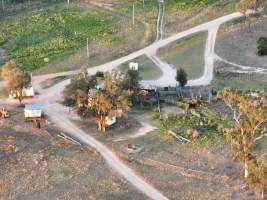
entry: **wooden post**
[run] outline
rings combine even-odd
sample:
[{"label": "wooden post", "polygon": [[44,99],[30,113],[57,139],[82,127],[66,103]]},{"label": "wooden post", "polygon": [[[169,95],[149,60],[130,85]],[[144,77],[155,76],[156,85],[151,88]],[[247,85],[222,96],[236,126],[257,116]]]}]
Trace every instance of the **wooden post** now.
[{"label": "wooden post", "polygon": [[87,37],[87,57],[89,57],[89,39]]},{"label": "wooden post", "polygon": [[133,2],[133,9],[132,13],[133,11],[132,16],[132,22],[134,26],[135,23],[135,6]]},{"label": "wooden post", "polygon": [[2,9],[4,12],[5,9],[4,0],[0,1],[2,2]]}]

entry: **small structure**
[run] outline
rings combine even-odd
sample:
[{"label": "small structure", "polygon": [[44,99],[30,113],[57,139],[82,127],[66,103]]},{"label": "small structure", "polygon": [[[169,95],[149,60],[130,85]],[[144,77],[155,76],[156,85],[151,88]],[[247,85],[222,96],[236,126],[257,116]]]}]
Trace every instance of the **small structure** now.
[{"label": "small structure", "polygon": [[[34,97],[35,93],[34,89],[31,85],[30,87],[24,88],[22,91],[22,96],[25,97]],[[9,98],[12,99],[18,98],[19,94],[18,95],[18,91],[10,91]]]},{"label": "small structure", "polygon": [[106,124],[107,126],[111,126],[115,124],[117,121],[116,117],[114,116],[112,117],[106,117]]},{"label": "small structure", "polygon": [[41,119],[42,115],[42,111],[41,106],[40,106],[36,104],[26,104],[24,110],[24,117],[27,119]]},{"label": "small structure", "polygon": [[131,70],[138,71],[139,65],[137,62],[130,62],[129,65],[129,69]]}]

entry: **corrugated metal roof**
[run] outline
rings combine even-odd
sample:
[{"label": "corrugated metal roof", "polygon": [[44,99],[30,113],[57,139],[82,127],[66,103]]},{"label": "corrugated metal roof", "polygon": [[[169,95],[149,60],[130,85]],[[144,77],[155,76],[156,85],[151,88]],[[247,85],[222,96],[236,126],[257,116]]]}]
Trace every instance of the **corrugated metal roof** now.
[{"label": "corrugated metal roof", "polygon": [[25,107],[26,110],[41,110],[41,106],[37,104],[26,104]]}]

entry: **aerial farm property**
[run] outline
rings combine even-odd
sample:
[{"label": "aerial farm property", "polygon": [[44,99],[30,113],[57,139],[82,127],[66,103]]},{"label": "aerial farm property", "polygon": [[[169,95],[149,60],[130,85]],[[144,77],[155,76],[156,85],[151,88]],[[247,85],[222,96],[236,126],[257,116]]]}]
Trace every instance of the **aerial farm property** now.
[{"label": "aerial farm property", "polygon": [[37,0],[33,1],[17,0],[2,0],[0,6],[0,200],[30,199],[139,200],[151,199],[156,200],[187,200],[191,199],[198,200],[216,199],[221,200],[254,200],[267,198],[267,9],[266,0],[71,0]]}]

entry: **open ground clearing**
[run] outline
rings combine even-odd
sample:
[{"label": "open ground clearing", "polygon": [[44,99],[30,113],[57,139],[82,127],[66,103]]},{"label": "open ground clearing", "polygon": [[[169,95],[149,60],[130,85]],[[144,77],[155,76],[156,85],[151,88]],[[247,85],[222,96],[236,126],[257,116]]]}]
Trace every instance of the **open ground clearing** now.
[{"label": "open ground clearing", "polygon": [[107,166],[101,156],[92,149],[86,146],[73,143],[58,136],[62,132],[52,124],[42,123],[42,130],[36,129],[32,123],[25,123],[22,114],[22,108],[15,108],[11,110],[12,119],[0,120],[1,129],[0,142],[0,162],[1,166],[0,171],[0,183],[1,187],[0,194],[0,199],[90,199],[105,199],[112,200],[133,199],[142,200],[147,199]]},{"label": "open ground clearing", "polygon": [[[158,66],[155,65],[150,59],[145,56],[140,56],[142,57],[137,58],[131,61],[138,62],[139,66],[139,69],[138,69],[142,78],[142,80],[154,80],[159,78],[162,74],[162,73]],[[118,67],[122,72],[126,72],[129,68],[129,62],[127,62]]]},{"label": "open ground clearing", "polygon": [[215,89],[219,90],[224,88],[225,87],[229,87],[240,90],[256,90],[267,89],[267,76],[266,74],[254,73],[241,73],[231,72],[232,69],[235,69],[235,66],[232,66],[223,62],[217,61],[215,64],[216,71],[220,71],[220,73],[214,73],[214,78],[211,84],[214,88]]},{"label": "open ground clearing", "polygon": [[258,67],[263,68],[267,68],[267,56],[257,56],[257,41],[259,37],[267,37],[267,19],[264,18],[257,22],[252,22],[251,32],[248,27],[248,22],[238,20],[234,24],[234,22],[227,26],[223,26],[220,31],[228,31],[218,38],[216,43],[216,47],[215,51],[220,57],[230,62],[245,66]]},{"label": "open ground clearing", "polygon": [[201,76],[204,72],[204,67],[205,63],[204,56],[205,48],[205,44],[207,37],[207,33],[203,32],[204,33],[199,33],[188,37],[173,43],[165,47],[161,48],[158,52],[158,56],[163,60],[167,62],[172,66],[175,68],[182,68],[187,72],[189,80],[190,79],[195,79],[201,77]]},{"label": "open ground clearing", "polygon": [[[203,131],[203,136],[194,139],[192,143],[184,143],[176,140],[162,131],[161,125],[163,122],[151,118],[152,116],[143,113],[142,117],[148,122],[158,127],[157,131],[153,131],[146,135],[137,138],[114,142],[116,138],[123,136],[123,134],[116,131],[118,127],[108,132],[104,135],[97,133],[92,127],[94,122],[86,122],[82,125],[78,122],[79,126],[88,134],[92,135],[107,145],[116,152],[117,155],[147,181],[153,184],[156,188],[160,188],[162,193],[170,199],[253,199],[254,195],[253,190],[244,189],[243,172],[242,166],[233,160],[230,148],[226,143],[223,137],[216,132],[216,128],[209,130],[210,133]],[[124,151],[128,144],[136,145],[142,148],[136,153],[129,154]],[[131,116],[129,121],[133,122],[132,127],[136,126],[135,119],[141,117],[134,114],[137,110]],[[134,134],[134,129],[131,127],[127,135]],[[223,112],[226,110],[224,105]],[[213,136],[208,135],[212,132]]]}]

